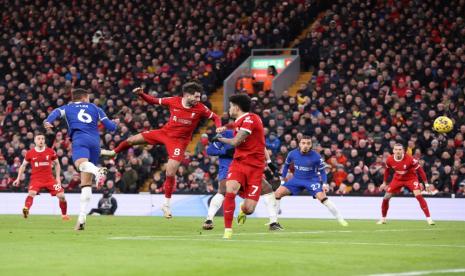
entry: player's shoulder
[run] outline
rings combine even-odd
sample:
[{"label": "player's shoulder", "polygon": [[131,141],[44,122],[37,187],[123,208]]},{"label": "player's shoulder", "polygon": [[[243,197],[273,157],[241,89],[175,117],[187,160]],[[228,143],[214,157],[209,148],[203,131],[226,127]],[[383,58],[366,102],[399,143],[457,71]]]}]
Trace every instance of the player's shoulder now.
[{"label": "player's shoulder", "polygon": [[389,165],[390,164],[394,161],[393,156],[391,153],[390,155],[388,155],[385,161],[385,163]]},{"label": "player's shoulder", "polygon": [[56,153],[54,149],[49,147],[45,147],[47,148],[45,149],[47,153],[55,154]]}]

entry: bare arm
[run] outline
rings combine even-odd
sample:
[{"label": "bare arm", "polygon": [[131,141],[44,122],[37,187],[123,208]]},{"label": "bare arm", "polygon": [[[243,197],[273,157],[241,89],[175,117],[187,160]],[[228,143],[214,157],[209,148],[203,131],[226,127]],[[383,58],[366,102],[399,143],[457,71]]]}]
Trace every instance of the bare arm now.
[{"label": "bare arm", "polygon": [[231,145],[235,147],[239,145],[243,142],[245,141],[245,139],[251,134],[248,132],[243,130],[239,130],[239,131],[236,135],[236,136],[230,139],[228,138],[218,138],[218,142],[219,141],[223,143]]},{"label": "bare arm", "polygon": [[55,177],[58,184],[61,184],[60,173],[61,175],[61,167],[60,163],[58,159],[55,159],[54,163],[55,169],[55,171],[56,177]]},{"label": "bare arm", "polygon": [[15,186],[18,186],[21,178],[23,174],[28,163],[26,160],[23,160],[23,162],[19,168],[18,173],[17,179],[12,183],[14,187]]}]

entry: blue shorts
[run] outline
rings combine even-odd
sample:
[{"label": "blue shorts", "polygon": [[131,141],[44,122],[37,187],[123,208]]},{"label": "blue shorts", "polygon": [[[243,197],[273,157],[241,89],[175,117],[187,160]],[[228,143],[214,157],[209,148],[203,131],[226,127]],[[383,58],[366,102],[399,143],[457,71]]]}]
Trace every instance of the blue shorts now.
[{"label": "blue shorts", "polygon": [[100,152],[100,138],[98,137],[97,139],[88,135],[82,134],[78,135],[74,135],[72,142],[72,158],[74,162],[81,158],[86,158],[95,165],[99,164]]},{"label": "blue shorts", "polygon": [[306,180],[293,178],[282,185],[287,188],[291,193],[291,195],[295,195],[299,193],[303,190],[305,189],[314,197],[316,197],[316,193],[323,192],[322,185],[321,183],[310,181],[312,180]]}]

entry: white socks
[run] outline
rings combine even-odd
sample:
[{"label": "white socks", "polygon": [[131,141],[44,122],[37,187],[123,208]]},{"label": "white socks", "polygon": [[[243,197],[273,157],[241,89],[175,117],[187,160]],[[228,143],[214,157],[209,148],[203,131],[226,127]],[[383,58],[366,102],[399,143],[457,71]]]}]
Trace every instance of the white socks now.
[{"label": "white socks", "polygon": [[91,187],[87,186],[82,188],[81,187],[80,206],[80,211],[78,219],[79,223],[82,224],[86,222],[86,218],[87,210],[88,205],[91,199],[92,191]]},{"label": "white socks", "polygon": [[281,199],[276,199],[276,211],[278,215],[280,211],[280,207]]},{"label": "white socks", "polygon": [[163,205],[169,207],[170,207],[170,202],[171,198],[166,198],[165,196]]},{"label": "white socks", "polygon": [[277,202],[275,198],[274,192],[271,192],[271,193],[263,195],[262,197],[264,198],[268,211],[270,220],[270,224],[272,223],[276,223],[277,221]]},{"label": "white socks", "polygon": [[339,221],[343,220],[343,218],[338,211],[335,205],[328,199],[327,200],[323,202],[323,206],[324,204],[331,213],[332,213],[335,218]]},{"label": "white socks", "polygon": [[224,199],[224,197],[222,194],[218,193],[211,199],[210,204],[208,211],[207,220],[213,220],[217,212],[221,207],[223,203]]},{"label": "white socks", "polygon": [[88,161],[84,162],[82,162],[79,166],[79,170],[82,172],[86,172],[95,175],[95,177],[98,177],[99,172],[99,168],[92,163]]}]

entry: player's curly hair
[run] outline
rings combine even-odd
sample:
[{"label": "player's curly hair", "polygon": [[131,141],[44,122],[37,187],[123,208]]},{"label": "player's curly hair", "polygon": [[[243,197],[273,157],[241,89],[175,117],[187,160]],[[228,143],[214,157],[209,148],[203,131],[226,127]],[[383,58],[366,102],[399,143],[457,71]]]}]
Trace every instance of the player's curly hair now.
[{"label": "player's curly hair", "polygon": [[182,86],[182,93],[185,94],[193,94],[197,92],[199,93],[203,93],[203,85],[200,83],[196,81],[189,81]]},{"label": "player's curly hair", "polygon": [[249,112],[251,108],[251,98],[246,94],[236,94],[231,96],[230,95],[229,101],[230,99],[230,103],[232,103],[236,105],[240,108],[242,112]]},{"label": "player's curly hair", "polygon": [[74,101],[78,101],[82,99],[89,94],[87,90],[81,88],[77,88],[72,91],[72,100]]}]

